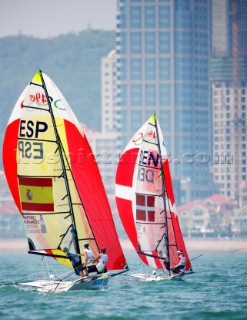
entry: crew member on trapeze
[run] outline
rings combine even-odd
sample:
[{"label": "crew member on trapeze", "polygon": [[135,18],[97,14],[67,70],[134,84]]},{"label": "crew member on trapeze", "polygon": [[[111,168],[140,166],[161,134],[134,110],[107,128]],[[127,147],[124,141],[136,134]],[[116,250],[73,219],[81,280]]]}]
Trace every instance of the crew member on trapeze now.
[{"label": "crew member on trapeze", "polygon": [[186,257],[183,255],[183,251],[182,250],[178,250],[177,252],[179,257],[179,261],[178,264],[173,267],[171,267],[171,269],[172,273],[176,274],[183,273],[185,272],[186,262]]}]

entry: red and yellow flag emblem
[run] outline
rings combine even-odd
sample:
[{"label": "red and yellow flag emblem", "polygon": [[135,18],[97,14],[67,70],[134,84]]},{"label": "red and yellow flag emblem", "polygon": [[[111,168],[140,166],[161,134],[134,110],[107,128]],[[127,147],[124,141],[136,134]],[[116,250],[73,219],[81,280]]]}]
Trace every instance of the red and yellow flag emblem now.
[{"label": "red and yellow flag emblem", "polygon": [[21,203],[23,212],[24,211],[50,212],[54,211],[54,202],[53,193],[52,178],[47,178],[19,177],[19,187]]}]

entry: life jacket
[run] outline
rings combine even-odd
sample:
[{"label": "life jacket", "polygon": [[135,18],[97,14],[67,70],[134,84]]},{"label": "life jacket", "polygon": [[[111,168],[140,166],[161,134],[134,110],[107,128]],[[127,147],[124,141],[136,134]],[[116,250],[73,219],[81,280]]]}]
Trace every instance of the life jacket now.
[{"label": "life jacket", "polygon": [[93,263],[94,259],[94,256],[91,250],[92,249],[85,249],[86,254],[88,259],[88,263]]},{"label": "life jacket", "polygon": [[109,255],[105,254],[102,253],[99,261],[96,266],[97,270],[100,272],[104,271],[106,264],[108,260],[108,256]]},{"label": "life jacket", "polygon": [[186,258],[187,257],[183,256],[181,257],[180,258],[179,265],[184,267],[184,268],[180,270],[184,272],[186,271]]}]

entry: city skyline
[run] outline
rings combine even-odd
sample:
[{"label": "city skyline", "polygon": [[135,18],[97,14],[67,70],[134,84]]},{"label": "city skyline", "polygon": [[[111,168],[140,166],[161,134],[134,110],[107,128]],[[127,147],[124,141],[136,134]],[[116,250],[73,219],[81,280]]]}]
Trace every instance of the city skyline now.
[{"label": "city skyline", "polygon": [[[210,92],[208,73],[208,65],[210,54],[210,18],[211,12],[210,1],[183,2],[175,0],[171,1],[133,1],[119,0],[118,9],[116,38],[118,81],[118,103],[117,111],[120,120],[118,129],[121,133],[123,146],[137,129],[144,123],[151,113],[155,112],[160,122],[168,152],[173,158],[181,160],[185,154],[193,154],[196,158],[204,154],[211,155],[211,115]],[[178,181],[175,193],[179,194],[179,181],[190,179],[191,198],[196,199],[208,196],[214,191],[210,178],[210,173],[208,164],[188,165],[180,161],[178,166],[176,162],[171,164],[171,168],[173,179]],[[187,201],[183,195],[182,202]]]},{"label": "city skyline", "polygon": [[212,52],[210,60],[210,75],[212,94],[212,100],[213,116],[212,120],[213,134],[213,149],[214,153],[223,154],[228,155],[229,164],[227,165],[220,163],[213,165],[214,181],[220,193],[226,196],[233,198],[239,201],[242,186],[246,181],[246,155],[247,149],[246,145],[247,99],[247,46],[246,42],[247,36],[247,2],[240,0],[212,0]]}]

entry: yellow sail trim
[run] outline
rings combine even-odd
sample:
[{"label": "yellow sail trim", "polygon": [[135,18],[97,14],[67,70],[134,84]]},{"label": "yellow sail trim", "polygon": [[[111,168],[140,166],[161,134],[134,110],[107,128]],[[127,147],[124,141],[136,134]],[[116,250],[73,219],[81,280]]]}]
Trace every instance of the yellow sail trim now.
[{"label": "yellow sail trim", "polygon": [[53,194],[53,187],[43,187],[33,186],[19,185],[20,194],[21,202],[25,202],[44,203],[54,203]]},{"label": "yellow sail trim", "polygon": [[32,80],[32,82],[38,83],[42,83],[41,74],[40,75],[40,71],[41,70],[37,71]]},{"label": "yellow sail trim", "polygon": [[[66,266],[66,267],[73,268],[73,267],[69,259],[65,258],[66,259],[54,257],[56,260]],[[60,255],[61,257],[61,255],[66,257],[66,255],[63,251],[56,249],[58,250],[51,250],[52,252],[52,254],[56,255]]]},{"label": "yellow sail trim", "polygon": [[155,114],[153,114],[150,119],[149,122],[154,125],[155,125],[155,118],[156,120]]}]

